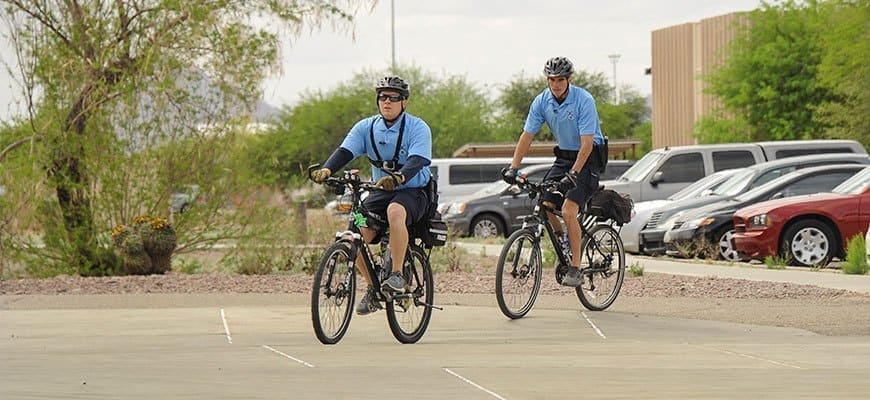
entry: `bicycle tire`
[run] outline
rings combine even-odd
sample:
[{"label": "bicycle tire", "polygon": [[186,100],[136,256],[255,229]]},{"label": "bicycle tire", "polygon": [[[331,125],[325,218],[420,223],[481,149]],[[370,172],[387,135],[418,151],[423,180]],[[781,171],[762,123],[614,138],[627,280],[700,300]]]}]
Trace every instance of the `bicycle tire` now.
[{"label": "bicycle tire", "polygon": [[351,320],[356,292],[356,282],[354,261],[350,258],[352,243],[341,241],[333,244],[324,252],[314,276],[311,297],[311,313],[314,332],[321,343],[330,345],[338,343],[347,331]]},{"label": "bicycle tire", "polygon": [[[625,272],[625,253],[622,241],[618,233],[610,225],[596,225],[584,236],[581,247],[584,265],[580,268],[586,268],[583,273],[583,283],[575,289],[581,304],[590,311],[602,311],[610,307],[617,298],[624,280]],[[609,263],[604,260],[607,255],[612,257]],[[598,249],[593,245],[592,238],[598,243]],[[604,268],[597,271],[593,268]],[[613,262],[617,263],[614,269]]]},{"label": "bicycle tire", "polygon": [[428,259],[419,247],[411,246],[409,254],[411,263],[406,262],[403,271],[406,284],[404,294],[415,294],[409,298],[401,298],[386,302],[386,313],[390,329],[396,339],[403,344],[415,343],[421,339],[427,328],[431,317],[434,298],[434,283],[433,276]]},{"label": "bicycle tire", "polygon": [[[523,318],[532,308],[539,292],[542,279],[542,257],[539,242],[532,230],[522,228],[511,235],[503,247],[497,264],[495,289],[498,305],[503,314],[511,319]],[[505,292],[511,288],[529,288],[528,297],[517,297]],[[524,243],[529,245],[527,260],[521,260],[525,250]],[[510,261],[510,270],[506,272],[506,265]],[[513,248],[515,243],[519,245],[519,251]],[[515,298],[520,299],[520,302],[508,301]],[[516,307],[512,306],[519,303],[523,303]],[[528,284],[531,277],[531,287]],[[508,277],[510,282],[505,282]]]}]

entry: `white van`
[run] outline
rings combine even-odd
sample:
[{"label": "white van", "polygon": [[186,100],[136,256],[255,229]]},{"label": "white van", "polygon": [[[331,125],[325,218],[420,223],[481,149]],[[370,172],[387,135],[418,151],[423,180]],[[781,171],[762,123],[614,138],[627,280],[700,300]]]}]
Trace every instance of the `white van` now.
[{"label": "white van", "polygon": [[[439,202],[443,203],[452,201],[472,194],[491,183],[501,179],[501,169],[509,166],[512,161],[512,157],[493,157],[491,158],[449,158],[433,159],[429,167],[433,176],[437,177],[439,193]],[[555,161],[555,157],[524,157],[521,167],[542,164],[551,164]]]},{"label": "white van", "polygon": [[865,149],[858,141],[846,140],[805,140],[801,141],[776,141],[752,143],[739,143],[667,147],[651,151],[638,161],[616,180],[600,182],[606,187],[630,195],[635,202],[663,199],[706,176],[718,171],[749,166],[782,158],[814,154],[837,153],[846,153],[867,154]]}]

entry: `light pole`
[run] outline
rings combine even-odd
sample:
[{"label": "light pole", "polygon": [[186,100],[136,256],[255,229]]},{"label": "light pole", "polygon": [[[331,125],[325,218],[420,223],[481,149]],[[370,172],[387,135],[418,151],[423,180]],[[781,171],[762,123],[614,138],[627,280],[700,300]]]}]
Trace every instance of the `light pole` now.
[{"label": "light pole", "polygon": [[395,43],[395,0],[391,0],[391,38],[392,56],[391,69],[394,74],[396,71],[396,66]]},{"label": "light pole", "polygon": [[617,80],[616,67],[617,63],[620,58],[620,54],[612,54],[607,56],[611,61],[613,66],[613,70],[612,74],[614,93],[615,103],[618,104],[620,102],[618,85]]}]

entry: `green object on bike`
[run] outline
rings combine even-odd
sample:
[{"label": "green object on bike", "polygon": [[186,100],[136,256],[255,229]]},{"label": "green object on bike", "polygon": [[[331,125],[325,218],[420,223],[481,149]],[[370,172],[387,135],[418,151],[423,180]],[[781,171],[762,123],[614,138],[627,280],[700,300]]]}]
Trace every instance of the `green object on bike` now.
[{"label": "green object on bike", "polygon": [[367,219],[361,212],[357,211],[353,213],[354,225],[358,227],[367,227]]}]

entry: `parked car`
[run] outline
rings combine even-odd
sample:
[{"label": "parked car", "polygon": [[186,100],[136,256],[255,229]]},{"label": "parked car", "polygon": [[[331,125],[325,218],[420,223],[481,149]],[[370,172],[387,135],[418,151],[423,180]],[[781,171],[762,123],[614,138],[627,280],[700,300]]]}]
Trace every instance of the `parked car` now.
[{"label": "parked car", "polygon": [[686,199],[695,198],[708,195],[713,190],[735,173],[742,169],[737,169],[719,171],[705,177],[664,200],[654,200],[638,202],[634,204],[634,210],[635,214],[631,221],[623,226],[619,233],[624,245],[625,251],[631,253],[641,253],[639,236],[641,231],[645,226],[653,213],[661,209],[666,209],[670,203]]},{"label": "parked car", "polygon": [[[504,157],[498,158],[455,158],[433,159],[429,167],[433,175],[437,180],[439,191],[439,201],[443,203],[453,202],[458,199],[472,195],[497,180],[501,179],[501,169],[509,165],[513,159]],[[605,171],[599,179],[604,180],[614,179],[622,174],[632,165],[634,161],[624,160],[609,160]],[[552,166],[555,157],[524,157],[521,167],[526,167],[534,165],[543,165]]]},{"label": "parked car", "polygon": [[870,224],[868,224],[868,228],[867,232],[865,236],[865,243],[866,261],[869,266],[870,264]]},{"label": "parked car", "polygon": [[815,167],[796,170],[738,196],[683,213],[666,233],[664,239],[667,254],[674,256],[690,256],[695,255],[684,253],[685,249],[691,249],[698,241],[715,245],[718,257],[730,261],[742,261],[733,244],[734,229],[733,224],[733,216],[738,209],[769,200],[822,192],[828,192],[863,169],[863,165],[840,164]]},{"label": "parked car", "polygon": [[[506,236],[522,226],[520,217],[531,213],[534,204],[528,195],[528,191],[498,180],[491,183],[474,194],[454,201],[441,203],[439,209],[452,234],[463,236],[473,236],[483,238],[501,236]],[[525,168],[520,171],[531,181],[541,181],[552,166],[548,165],[537,165]]]},{"label": "parked car", "polygon": [[740,143],[667,147],[649,152],[614,182],[604,182],[605,186],[622,193],[628,193],[636,203],[649,200],[664,199],[703,177],[722,170],[744,167],[779,159],[804,155],[828,153],[843,153],[868,154],[862,144],[852,140],[807,140],[803,141],[778,141],[751,143]]},{"label": "parked car", "polygon": [[[451,158],[433,159],[429,167],[432,174],[437,180],[439,192],[439,202],[450,202],[472,195],[500,178],[501,169],[511,164],[512,158],[505,157],[496,157],[492,158]],[[552,165],[555,157],[526,157],[523,161],[522,167],[545,164]]]},{"label": "parked car", "polygon": [[787,259],[790,264],[804,266],[825,266],[835,257],[844,257],[847,238],[862,234],[870,221],[870,166],[859,172],[829,192],[767,201],[740,209],[734,215],[733,221],[735,230],[734,242],[738,252],[746,258],[762,260],[769,256],[778,256]]},{"label": "parked car", "polygon": [[753,165],[734,175],[717,187],[710,195],[694,199],[687,199],[669,204],[667,208],[655,211],[640,234],[640,245],[644,253],[652,255],[665,253],[664,235],[677,221],[678,213],[684,212],[739,195],[795,170],[823,165],[838,164],[870,164],[870,158],[865,154],[853,154],[839,153],[837,154],[823,154],[794,157]]},{"label": "parked car", "polygon": [[188,210],[198,196],[200,191],[200,187],[194,183],[189,185],[184,185],[172,191],[170,199],[172,213],[182,213]]}]

